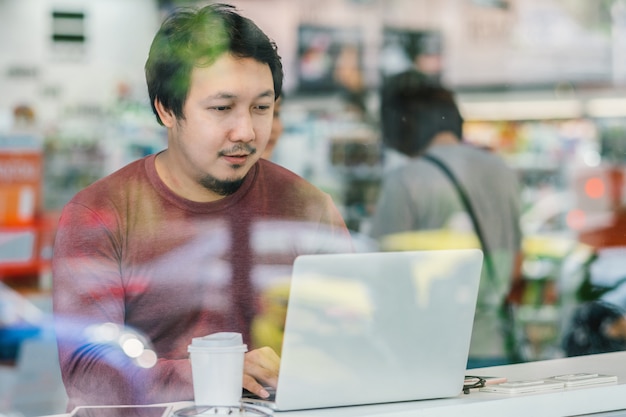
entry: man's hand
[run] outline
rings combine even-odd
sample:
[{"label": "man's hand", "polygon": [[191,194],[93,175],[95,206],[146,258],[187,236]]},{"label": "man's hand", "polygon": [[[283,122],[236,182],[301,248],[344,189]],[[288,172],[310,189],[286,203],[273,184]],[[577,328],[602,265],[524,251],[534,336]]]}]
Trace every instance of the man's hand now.
[{"label": "man's hand", "polygon": [[277,384],[280,359],[273,349],[267,347],[263,347],[245,353],[243,387],[249,391],[262,398],[266,398],[270,395],[264,388],[264,386],[270,386],[275,388]]}]

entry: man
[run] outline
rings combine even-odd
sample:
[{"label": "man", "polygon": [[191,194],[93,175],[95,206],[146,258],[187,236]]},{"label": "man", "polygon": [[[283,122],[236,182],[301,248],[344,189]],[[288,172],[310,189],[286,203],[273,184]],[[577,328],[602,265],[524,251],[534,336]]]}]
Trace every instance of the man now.
[{"label": "man", "polygon": [[291,264],[298,254],[352,250],[349,233],[330,197],[290,172],[260,157],[270,137],[274,101],[281,95],[282,66],[274,44],[252,21],[239,15],[230,5],[211,5],[198,10],[179,10],[167,18],[154,38],[145,67],[151,103],[159,123],[168,129],[167,149],[134,162],[81,191],[66,205],[60,218],[53,258],[53,301],[62,374],[70,400],[68,408],[83,404],[117,404],[152,403],[193,399],[191,370],[187,348],[193,338],[221,331],[241,332],[250,349],[245,360],[243,387],[263,397],[269,396],[262,385],[276,386],[279,357],[268,348],[251,346],[249,325],[257,312],[257,295],[267,286],[289,274]]},{"label": "man", "polygon": [[[408,71],[389,78],[383,85],[381,101],[381,117],[384,144],[408,158],[406,163],[386,172],[371,225],[371,235],[379,240],[385,249],[440,249],[444,240],[432,239],[433,231],[448,230],[444,237],[455,231],[460,237],[469,231],[473,237],[475,231],[473,224],[455,186],[439,167],[421,156],[425,154],[434,156],[450,169],[467,194],[489,249],[489,258],[484,266],[470,351],[469,367],[496,365],[508,362],[504,331],[500,317],[501,307],[512,285],[512,278],[519,275],[521,236],[519,223],[520,211],[519,185],[515,173],[495,154],[462,142],[462,119],[451,92],[429,81],[417,71]],[[453,246],[466,247],[466,239],[457,239]],[[413,242],[411,247],[400,247],[394,242]],[[494,271],[486,266],[490,261]]]}]

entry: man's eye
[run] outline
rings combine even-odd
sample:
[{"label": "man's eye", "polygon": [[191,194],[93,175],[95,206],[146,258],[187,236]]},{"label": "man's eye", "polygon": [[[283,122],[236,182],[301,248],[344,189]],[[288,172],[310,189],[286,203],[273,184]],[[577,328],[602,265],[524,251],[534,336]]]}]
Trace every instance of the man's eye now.
[{"label": "man's eye", "polygon": [[258,105],[257,108],[259,110],[269,110],[271,106],[269,105]]},{"label": "man's eye", "polygon": [[218,111],[225,111],[231,108],[229,107],[231,106],[215,106],[211,108]]}]

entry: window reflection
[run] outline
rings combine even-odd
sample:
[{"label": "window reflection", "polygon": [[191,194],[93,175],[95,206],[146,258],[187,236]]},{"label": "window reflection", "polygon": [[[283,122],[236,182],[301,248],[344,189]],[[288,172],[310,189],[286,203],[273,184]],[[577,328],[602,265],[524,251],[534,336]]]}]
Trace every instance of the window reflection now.
[{"label": "window reflection", "polygon": [[[383,174],[405,164],[403,158],[380,144],[379,88],[384,77],[414,67],[455,90],[465,122],[465,141],[497,152],[517,174],[522,186],[523,287],[514,307],[513,336],[521,360],[528,361],[622,349],[624,304],[619,279],[623,271],[614,261],[624,246],[624,137],[626,133],[626,107],[623,96],[626,79],[626,3],[622,0],[595,2],[548,1],[374,0],[334,0],[330,2],[269,0],[234,0],[276,40],[288,71],[281,117],[285,128],[271,159],[310,180],[332,196],[354,234],[369,235]],[[50,335],[48,263],[57,211],[80,189],[134,159],[162,149],[166,138],[154,122],[144,93],[143,68],[145,48],[163,16],[174,6],[194,2],[131,0],[118,4],[97,0],[60,10],[49,0],[35,6],[32,1],[0,1],[0,91],[0,196],[0,223],[0,277],[8,284],[1,296],[0,379],[14,382],[20,363],[20,347],[28,341],[49,341]],[[263,343],[280,340],[280,324],[285,314],[288,268],[278,262],[275,254],[291,235],[280,225],[258,225],[251,237],[266,260],[253,271],[265,291],[256,334]],[[377,249],[411,246],[425,248],[476,247],[475,237],[457,231],[426,231],[388,236]],[[139,335],[120,344],[121,352],[148,368],[158,356]],[[45,33],[46,26],[58,29],[59,18],[80,17],[80,44]],[[22,394],[12,389],[0,390],[3,407],[30,414]],[[127,331],[106,326],[94,328],[93,336],[103,343]],[[221,275],[230,268],[226,262],[213,262],[202,272],[208,276]],[[27,171],[39,176],[34,187],[31,179],[18,184],[19,174]],[[26,147],[36,152],[25,159],[40,165],[18,166]],[[358,250],[374,250],[373,242],[363,239]],[[257,238],[267,232],[277,238],[268,243]],[[63,409],[42,410],[37,414],[52,414]],[[139,281],[131,296],[142,294]]]}]

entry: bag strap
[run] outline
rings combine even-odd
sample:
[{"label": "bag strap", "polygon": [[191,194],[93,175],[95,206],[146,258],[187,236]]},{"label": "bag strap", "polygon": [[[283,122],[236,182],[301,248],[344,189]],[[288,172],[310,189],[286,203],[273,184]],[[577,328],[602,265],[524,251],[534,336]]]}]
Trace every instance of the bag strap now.
[{"label": "bag strap", "polygon": [[495,270],[487,243],[470,200],[467,194],[458,179],[444,162],[440,159],[430,154],[423,154],[422,156],[425,160],[429,161],[439,167],[446,175],[450,180],[456,189],[463,204],[471,219],[477,236],[483,249],[485,264],[487,268],[490,279],[495,281]]}]

